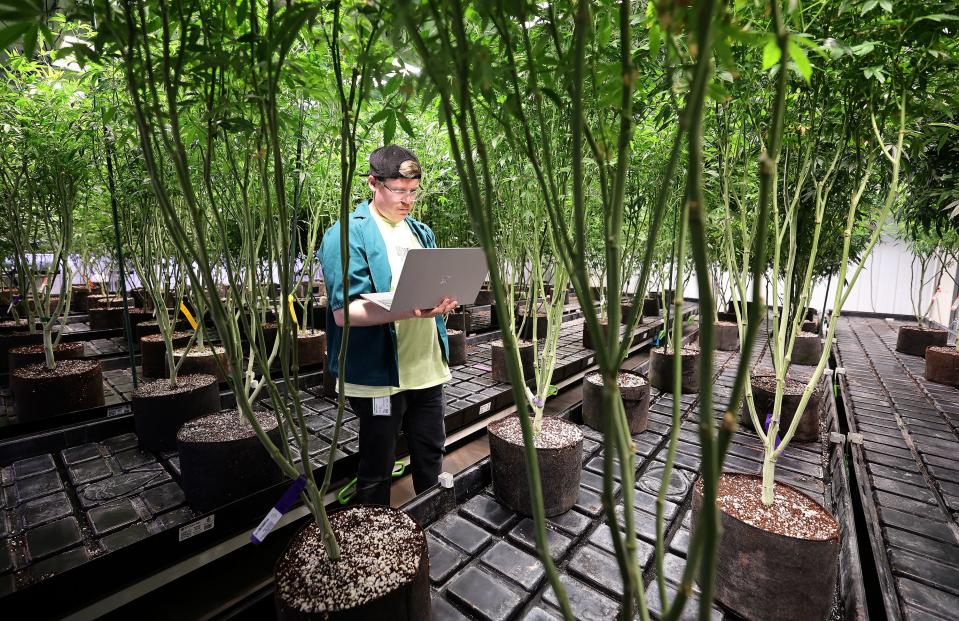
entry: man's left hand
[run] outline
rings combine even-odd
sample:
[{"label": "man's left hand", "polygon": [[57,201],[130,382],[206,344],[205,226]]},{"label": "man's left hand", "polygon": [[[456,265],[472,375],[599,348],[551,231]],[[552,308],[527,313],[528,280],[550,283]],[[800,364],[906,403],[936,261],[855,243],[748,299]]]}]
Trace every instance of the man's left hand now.
[{"label": "man's left hand", "polygon": [[413,312],[413,317],[418,318],[432,318],[440,315],[444,315],[453,311],[458,306],[458,302],[449,298],[444,298],[442,302],[433,309],[415,309]]}]

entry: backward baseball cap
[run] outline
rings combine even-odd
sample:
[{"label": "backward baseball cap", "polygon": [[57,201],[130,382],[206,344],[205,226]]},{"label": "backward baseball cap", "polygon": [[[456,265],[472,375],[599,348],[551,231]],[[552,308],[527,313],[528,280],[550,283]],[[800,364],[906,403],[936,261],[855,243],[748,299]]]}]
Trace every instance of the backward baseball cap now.
[{"label": "backward baseball cap", "polygon": [[369,170],[368,175],[383,179],[421,179],[421,167],[419,161],[411,151],[397,145],[388,145],[374,150],[369,157]]}]

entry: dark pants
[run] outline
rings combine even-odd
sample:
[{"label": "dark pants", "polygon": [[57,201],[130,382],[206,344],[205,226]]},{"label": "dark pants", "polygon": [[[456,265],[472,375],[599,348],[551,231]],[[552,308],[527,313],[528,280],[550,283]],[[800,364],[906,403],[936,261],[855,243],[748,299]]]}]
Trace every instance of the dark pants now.
[{"label": "dark pants", "polygon": [[403,431],[410,454],[413,486],[417,494],[436,484],[441,471],[445,437],[444,411],[445,405],[443,385],[419,390],[405,390],[390,397],[391,412],[389,416],[373,416],[373,398],[349,397],[349,403],[359,419],[359,461],[356,503],[389,505],[393,466],[395,461],[396,443],[399,431]]}]

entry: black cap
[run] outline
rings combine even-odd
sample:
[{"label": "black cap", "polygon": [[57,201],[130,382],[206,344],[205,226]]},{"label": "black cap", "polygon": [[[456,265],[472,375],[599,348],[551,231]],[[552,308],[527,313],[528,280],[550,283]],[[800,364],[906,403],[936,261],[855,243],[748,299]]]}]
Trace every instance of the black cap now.
[{"label": "black cap", "polygon": [[370,154],[368,175],[384,179],[400,179],[404,178],[417,179],[421,178],[421,170],[419,161],[411,151],[397,145],[388,145],[375,150]]}]

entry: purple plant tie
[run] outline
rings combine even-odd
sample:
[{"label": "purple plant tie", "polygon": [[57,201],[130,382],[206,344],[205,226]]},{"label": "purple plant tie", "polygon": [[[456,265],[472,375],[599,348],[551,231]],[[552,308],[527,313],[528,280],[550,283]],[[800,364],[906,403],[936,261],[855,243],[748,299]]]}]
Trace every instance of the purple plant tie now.
[{"label": "purple plant tie", "polygon": [[[773,412],[771,410],[767,415],[764,426],[764,431],[768,433],[768,431],[771,425],[773,416]],[[780,443],[780,437],[777,432],[775,439],[775,448],[779,449],[778,448]]]}]

